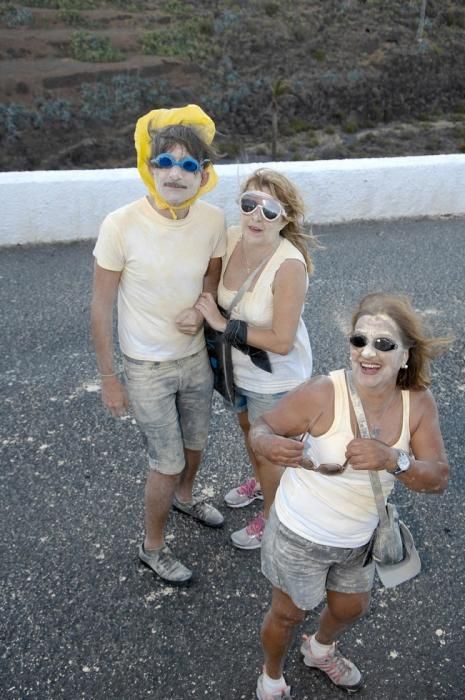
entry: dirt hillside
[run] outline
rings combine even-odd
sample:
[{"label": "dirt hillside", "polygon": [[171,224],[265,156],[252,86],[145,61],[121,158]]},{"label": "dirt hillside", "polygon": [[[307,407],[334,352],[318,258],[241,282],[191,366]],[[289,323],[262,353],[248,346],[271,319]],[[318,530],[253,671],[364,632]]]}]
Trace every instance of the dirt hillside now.
[{"label": "dirt hillside", "polygon": [[[132,136],[135,120],[148,109],[197,102],[214,117],[219,133],[217,144],[224,162],[278,159],[321,159],[458,152],[465,151],[465,8],[463,0],[389,0],[293,0],[292,4],[271,0],[156,0],[152,1],[58,0],[32,0],[22,3],[0,1],[0,169],[11,170],[131,166],[135,163]],[[272,113],[278,116],[278,132],[272,137]]]}]

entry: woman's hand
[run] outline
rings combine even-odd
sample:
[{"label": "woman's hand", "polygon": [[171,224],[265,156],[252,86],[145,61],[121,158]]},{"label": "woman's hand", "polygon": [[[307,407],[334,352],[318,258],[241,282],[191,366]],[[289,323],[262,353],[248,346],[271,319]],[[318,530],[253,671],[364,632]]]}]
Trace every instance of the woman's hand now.
[{"label": "woman's hand", "polygon": [[347,445],[346,452],[346,457],[354,470],[374,470],[378,471],[385,470],[392,470],[396,467],[398,451],[377,440],[373,439],[355,438]]},{"label": "woman's hand", "polygon": [[224,332],[228,321],[222,316],[214,299],[211,293],[202,293],[199,297],[195,305],[195,307],[203,316],[211,327],[217,331]]},{"label": "woman's hand", "polygon": [[295,467],[300,466],[303,456],[304,446],[302,442],[272,434],[263,434],[255,433],[253,437],[253,451],[273,463],[284,466],[291,466]]}]

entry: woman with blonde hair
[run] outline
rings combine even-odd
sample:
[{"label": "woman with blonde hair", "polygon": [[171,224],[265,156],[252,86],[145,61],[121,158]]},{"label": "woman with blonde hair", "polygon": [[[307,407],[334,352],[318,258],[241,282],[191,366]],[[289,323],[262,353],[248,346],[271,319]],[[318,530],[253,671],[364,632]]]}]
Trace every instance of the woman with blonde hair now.
[{"label": "woman with blonde hair", "polygon": [[[253,271],[258,270],[248,290],[234,308],[229,323],[221,314],[211,294],[203,294],[196,306],[212,327],[227,334],[233,345],[232,354],[236,392],[235,408],[255,475],[226,494],[225,501],[232,508],[244,507],[256,499],[264,501],[264,509],[247,526],[232,534],[232,542],[236,547],[247,550],[260,547],[266,519],[283,470],[255,455],[248,444],[249,424],[269,409],[289,391],[310,377],[312,370],[312,356],[309,338],[302,316],[309,276],[314,270],[307,246],[316,240],[304,231],[304,203],[296,187],[287,177],[272,169],[261,168],[249,175],[242,188],[240,198],[240,225],[229,227],[227,251],[223,259],[223,270],[218,289],[218,305],[224,309],[229,307],[236,293]],[[247,346],[260,349],[262,361],[244,351]]]}]

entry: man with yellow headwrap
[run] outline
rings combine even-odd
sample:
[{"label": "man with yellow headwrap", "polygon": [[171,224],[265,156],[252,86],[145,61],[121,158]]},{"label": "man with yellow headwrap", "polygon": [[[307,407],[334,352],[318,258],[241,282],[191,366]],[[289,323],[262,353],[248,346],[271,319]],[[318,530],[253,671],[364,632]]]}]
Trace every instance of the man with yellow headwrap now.
[{"label": "man with yellow headwrap", "polygon": [[217,177],[211,161],[213,154],[214,123],[196,104],[180,108],[153,110],[138,120],[135,132],[138,170],[148,190],[148,195],[109,214],[103,222],[94,251],[95,265],[92,311],[92,332],[102,384],[102,400],[114,417],[127,413],[128,397],[113,364],[112,320],[114,301],[118,296],[118,332],[129,396],[137,422],[145,437],[148,448],[149,470],[145,492],[145,539],[139,548],[139,558],[163,579],[173,583],[186,583],[192,576],[191,570],[180,562],[165,542],[164,529],[172,506],[208,526],[220,527],[224,516],[210,504],[192,499],[192,489],[207,439],[212,391],[212,378],[203,335],[203,316],[193,307],[202,291],[216,293],[225,246],[225,214],[218,208],[197,198],[215,187]]}]

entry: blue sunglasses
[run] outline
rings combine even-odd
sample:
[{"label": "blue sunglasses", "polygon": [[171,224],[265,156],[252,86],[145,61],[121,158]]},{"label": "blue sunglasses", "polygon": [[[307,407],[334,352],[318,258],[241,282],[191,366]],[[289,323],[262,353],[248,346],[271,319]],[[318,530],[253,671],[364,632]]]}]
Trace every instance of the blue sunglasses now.
[{"label": "blue sunglasses", "polygon": [[154,167],[162,169],[168,169],[177,166],[190,173],[196,173],[203,169],[203,167],[210,162],[207,158],[200,163],[194,158],[190,156],[187,156],[178,161],[169,153],[162,153],[156,157],[151,159],[150,162]]}]

